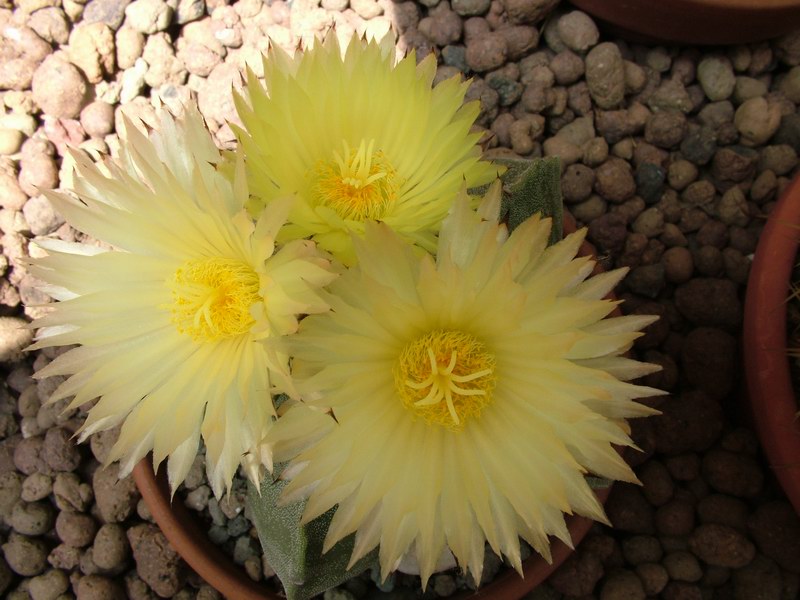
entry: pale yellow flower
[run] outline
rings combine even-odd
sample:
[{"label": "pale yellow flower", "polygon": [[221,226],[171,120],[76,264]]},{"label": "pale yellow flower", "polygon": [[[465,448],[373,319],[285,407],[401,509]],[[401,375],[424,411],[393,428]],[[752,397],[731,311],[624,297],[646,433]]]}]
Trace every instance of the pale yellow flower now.
[{"label": "pale yellow flower", "polygon": [[80,344],[52,361],[37,376],[70,375],[51,397],[54,402],[74,395],[73,407],[98,398],[81,430],[81,439],[122,423],[120,436],[110,453],[108,461],[120,460],[123,475],[151,449],[155,466],[167,457],[172,490],[184,479],[194,459],[201,435],[206,446],[206,472],[215,494],[220,496],[244,458],[256,478],[262,441],[275,415],[270,393],[275,389],[288,389],[288,356],[272,346],[273,340],[297,330],[297,314],[327,310],[316,289],[332,280],[327,263],[307,240],[290,243],[275,252],[275,237],[290,210],[287,199],[273,202],[254,225],[243,206],[248,196],[241,160],[232,183],[216,169],[222,159],[195,108],[188,108],[183,119],[163,115],[159,129],[147,137],[129,123],[120,158],[95,165],[85,153],[76,153],[75,199],[62,193],[49,195],[55,206],[73,227],[115,248],[107,252],[97,246],[44,239],[36,241],[49,255],[34,262],[31,271],[48,284],[46,290],[59,301],[50,313],[34,323],[40,328],[34,348]]},{"label": "pale yellow flower", "polygon": [[454,77],[431,88],[437,65],[432,54],[416,66],[414,53],[397,62],[392,36],[385,37],[380,44],[354,37],[343,54],[335,35],[329,35],[324,42],[291,57],[275,45],[264,60],[265,87],[249,72],[246,99],[237,98],[237,107],[245,128],[238,133],[246,158],[254,211],[289,192],[299,196],[280,239],[312,238],[347,264],[354,259],[350,232],[363,234],[365,221],[383,221],[404,238],[432,252],[435,247],[435,236],[452,203],[452,199],[464,183],[469,187],[490,183],[498,170],[489,163],[480,161],[479,134],[469,132],[480,110],[477,102],[461,105],[469,84]]},{"label": "pale yellow flower", "polygon": [[[294,353],[293,376],[305,401],[287,412],[291,433],[281,433],[283,419],[274,430],[276,447],[300,436],[302,420],[324,437],[304,450],[288,449],[284,454],[296,453],[284,501],[307,497],[304,523],[338,505],[325,541],[326,549],[355,531],[354,562],[380,543],[380,563],[384,578],[412,548],[425,585],[445,547],[480,581],[486,542],[520,571],[520,536],[549,560],[548,534],[571,543],[562,513],[577,513],[605,522],[604,511],[584,478],[589,473],[616,480],[637,481],[612,445],[633,446],[625,419],[656,412],[632,399],[659,394],[658,390],[625,382],[658,368],[622,357],[653,316],[607,317],[617,304],[603,298],[626,273],[623,269],[588,278],[594,264],[588,257],[574,258],[585,235],[583,230],[548,248],[550,221],[537,216],[526,221],[509,236],[504,225],[498,225],[499,185],[494,186],[476,214],[463,192],[442,227],[436,258],[420,257],[385,225],[367,224],[365,239],[355,242],[358,265],[332,284],[332,313],[305,318],[291,343]],[[335,420],[319,411],[331,408]]]}]

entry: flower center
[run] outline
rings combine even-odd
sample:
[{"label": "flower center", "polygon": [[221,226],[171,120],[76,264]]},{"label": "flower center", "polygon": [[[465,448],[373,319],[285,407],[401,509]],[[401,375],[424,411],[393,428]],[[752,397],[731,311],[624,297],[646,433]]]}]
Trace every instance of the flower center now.
[{"label": "flower center", "polygon": [[405,407],[431,425],[436,424],[454,431],[462,430],[467,419],[479,416],[482,409],[490,403],[495,382],[494,372],[495,358],[475,337],[462,331],[444,330],[433,330],[404,347],[394,369],[395,386]]},{"label": "flower center", "polygon": [[186,261],[175,273],[170,285],[173,297],[172,320],[179,332],[188,334],[196,341],[211,341],[240,335],[247,332],[254,322],[249,308],[259,300],[259,277],[250,266],[238,260],[222,258],[210,258]]},{"label": "flower center", "polygon": [[396,199],[400,185],[399,177],[381,150],[374,151],[375,140],[368,141],[362,140],[357,148],[351,149],[346,141],[342,142],[342,155],[335,151],[333,160],[319,162],[311,176],[314,181],[313,192],[319,204],[331,207],[341,218],[360,221],[381,219],[390,205]]}]

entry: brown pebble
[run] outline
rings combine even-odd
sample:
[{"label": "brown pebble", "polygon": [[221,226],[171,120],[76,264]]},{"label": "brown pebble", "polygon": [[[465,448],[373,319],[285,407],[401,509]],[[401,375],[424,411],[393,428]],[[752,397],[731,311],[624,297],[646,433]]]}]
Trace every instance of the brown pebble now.
[{"label": "brown pebble", "polygon": [[646,463],[639,473],[639,477],[642,484],[642,491],[645,497],[652,505],[657,507],[667,503],[672,497],[674,493],[674,484],[667,468],[663,463],[655,460],[651,460]]},{"label": "brown pebble", "polygon": [[564,50],[551,59],[550,67],[555,77],[555,81],[560,85],[571,85],[580,79],[584,73],[584,64],[582,59],[576,54],[569,50]]},{"label": "brown pebble", "polygon": [[139,493],[131,476],[119,480],[119,468],[117,464],[112,464],[107,467],[97,469],[94,474],[92,483],[95,497],[100,514],[104,521],[112,523],[121,522],[130,516],[134,510],[139,497]]},{"label": "brown pebble", "polygon": [[701,452],[710,447],[720,434],[723,424],[723,414],[719,403],[700,391],[691,391],[672,398],[661,407],[662,414],[649,419],[655,427],[655,438],[657,451],[667,455],[677,455],[692,451]]},{"label": "brown pebble", "polygon": [[630,119],[628,110],[616,110],[606,111],[598,110],[595,119],[595,125],[598,131],[605,139],[610,144],[615,144],[628,137],[636,134],[636,124]]},{"label": "brown pebble", "polygon": [[[132,600],[152,600],[153,593],[149,586],[137,576],[135,571],[130,571],[125,576],[125,587],[128,598]],[[216,598],[213,600],[221,600],[221,595],[220,598]]]},{"label": "brown pebble", "polygon": [[138,575],[161,597],[169,597],[175,594],[182,586],[186,576],[185,566],[182,560],[172,548],[162,533],[156,526],[148,524],[141,524],[133,527],[126,532],[132,549]]},{"label": "brown pebble", "polygon": [[664,266],[666,280],[672,283],[684,283],[690,279],[694,270],[694,263],[691,252],[687,249],[683,247],[673,247],[667,249],[662,256],[662,263]]},{"label": "brown pebble", "polygon": [[81,482],[78,476],[73,473],[57,473],[54,479],[53,486],[53,493],[57,507],[62,511],[67,510],[82,512],[86,511],[90,504],[93,497],[92,487],[85,483]]},{"label": "brown pebble", "polygon": [[594,102],[599,108],[609,110],[617,107],[624,101],[625,87],[625,69],[622,55],[618,46],[611,42],[603,42],[592,48],[587,55],[585,61],[585,78]]},{"label": "brown pebble", "polygon": [[81,455],[74,440],[69,432],[61,427],[55,427],[48,430],[45,437],[42,449],[42,456],[44,460],[54,471],[67,472],[75,470],[81,462]]},{"label": "brown pebble", "polygon": [[[474,40],[491,32],[491,27],[485,18],[477,17],[472,17],[463,21],[463,37],[465,44],[467,44]],[[462,21],[459,17],[458,21],[461,23]]]},{"label": "brown pebble", "polygon": [[[21,498],[27,502],[34,502],[47,497],[52,491],[52,477],[41,473],[33,473],[26,478],[22,485]],[[0,487],[2,487],[1,482]]]},{"label": "brown pebble", "polygon": [[47,563],[47,552],[45,543],[40,539],[32,538],[13,532],[9,535],[7,542],[2,547],[6,562],[13,571],[19,575],[27,577],[38,575],[45,570]]},{"label": "brown pebble", "polygon": [[508,52],[507,42],[503,36],[499,33],[492,33],[483,36],[472,41],[467,45],[465,58],[467,63],[471,69],[477,72],[483,72],[495,69],[503,65],[506,60]]},{"label": "brown pebble", "polygon": [[621,250],[626,240],[627,232],[626,221],[622,216],[614,214],[608,213],[592,221],[589,227],[588,233],[588,237],[591,242],[597,246],[600,251],[607,251],[616,252]]},{"label": "brown pebble", "polygon": [[697,558],[691,553],[684,551],[677,551],[671,553],[664,557],[662,563],[667,570],[672,580],[687,582],[691,583],[699,581],[703,577],[703,572]]},{"label": "brown pebble", "polygon": [[756,232],[751,229],[745,229],[741,227],[731,227],[729,230],[730,238],[729,243],[731,248],[737,250],[743,254],[750,254],[755,250],[758,239]]},{"label": "brown pebble", "polygon": [[606,506],[606,513],[614,528],[626,532],[641,534],[651,534],[655,533],[653,508],[649,504],[638,487],[628,483],[618,483],[613,488]]},{"label": "brown pebble", "polygon": [[80,118],[81,123],[86,133],[92,137],[103,137],[114,131],[114,107],[110,104],[99,100],[89,104],[81,111]]},{"label": "brown pebble", "polygon": [[590,533],[581,544],[581,553],[589,554],[596,557],[605,565],[622,561],[621,550],[618,543],[613,537],[599,533]]},{"label": "brown pebble", "polygon": [[667,584],[669,580],[669,576],[665,569],[662,565],[653,563],[644,563],[636,566],[636,572],[641,580],[644,591],[650,596],[655,596],[661,592]]},{"label": "brown pebble", "polygon": [[130,553],[130,547],[123,527],[117,524],[108,523],[101,526],[94,539],[93,548],[93,554],[95,563],[103,569],[113,570],[122,567]]},{"label": "brown pebble", "polygon": [[726,568],[713,565],[705,565],[704,574],[700,582],[701,585],[708,587],[717,588],[725,584],[730,578],[731,570]]},{"label": "brown pebble", "polygon": [[10,515],[13,508],[20,499],[23,485],[23,478],[12,469],[10,471],[0,474],[0,520],[6,518]]},{"label": "brown pebble", "polygon": [[80,561],[80,550],[63,543],[56,546],[47,557],[47,561],[55,568],[71,571],[77,567]]},{"label": "brown pebble", "polygon": [[[682,206],[677,192],[671,189],[666,189],[662,195],[661,198],[655,205],[660,210],[664,217],[666,223],[675,224],[679,223],[681,216]],[[687,245],[685,244],[672,244],[675,245]]]},{"label": "brown pebble", "polygon": [[[567,88],[567,100],[569,109],[581,116],[586,116],[592,113],[592,106],[591,97],[589,93],[588,87],[584,81],[579,81]],[[596,166],[603,161],[597,162],[588,166]]]},{"label": "brown pebble", "polygon": [[712,182],[705,180],[696,181],[688,185],[681,195],[682,200],[686,203],[693,206],[707,206],[713,202],[715,195],[715,189]]},{"label": "brown pebble", "polygon": [[553,9],[558,4],[558,0],[500,0],[511,23],[520,24],[535,24],[545,18]]},{"label": "brown pebble", "polygon": [[749,194],[751,199],[759,205],[763,204],[775,198],[778,183],[776,175],[771,171],[767,170],[758,175],[751,185]]},{"label": "brown pebble", "polygon": [[607,204],[603,199],[596,195],[591,195],[588,200],[577,205],[573,205],[570,210],[576,220],[584,224],[589,223],[606,214]]},{"label": "brown pebble", "polygon": [[88,94],[88,87],[84,76],[78,68],[56,55],[51,55],[42,62],[33,75],[32,86],[33,98],[47,115],[57,118],[76,118],[87,102]]},{"label": "brown pebble", "polygon": [[749,509],[746,503],[741,500],[727,495],[719,494],[712,494],[700,500],[697,506],[697,514],[701,523],[715,523],[729,526],[742,531],[746,531]]},{"label": "brown pebble", "polygon": [[616,203],[621,203],[634,195],[636,191],[636,185],[630,165],[626,162],[620,159],[614,158],[609,158],[605,163],[596,169],[595,174],[595,181],[594,188],[596,192],[607,200]]},{"label": "brown pebble", "polygon": [[700,587],[694,584],[676,581],[671,581],[666,586],[662,592],[661,597],[665,600],[703,600],[703,595]]},{"label": "brown pebble", "polygon": [[701,246],[710,246],[721,249],[726,246],[728,239],[728,229],[724,224],[714,220],[707,220],[700,228],[697,232],[696,239],[697,243]]},{"label": "brown pebble", "polygon": [[14,452],[14,464],[19,471],[26,475],[30,475],[35,472],[44,473],[49,475],[53,473],[52,469],[46,464],[41,455],[44,442],[43,436],[34,436],[20,441]]},{"label": "brown pebble", "polygon": [[19,184],[23,191],[29,196],[34,196],[38,194],[43,190],[49,190],[58,187],[58,168],[52,157],[45,154],[38,154],[22,160],[20,164],[19,177]]},{"label": "brown pebble", "polygon": [[723,449],[733,452],[747,454],[751,456],[756,456],[760,450],[759,442],[753,431],[744,427],[740,427],[726,433],[721,440],[720,445]]},{"label": "brown pebble", "polygon": [[[736,339],[728,333],[718,328],[704,327],[699,327],[690,331],[686,337],[682,351],[681,362],[684,374],[690,384],[704,391],[711,399],[720,400],[724,399],[733,389],[739,367],[738,362],[739,351]],[[707,246],[705,248],[717,250]]]},{"label": "brown pebble", "polygon": [[748,523],[750,535],[755,541],[760,551],[780,565],[784,569],[792,573],[800,573],[800,563],[797,559],[800,554],[800,517],[786,501],[774,501],[762,505],[757,508]]},{"label": "brown pebble", "polygon": [[728,147],[722,147],[715,154],[712,163],[712,172],[715,177],[721,181],[740,182],[746,180],[754,174],[757,164],[758,158],[758,154],[753,150],[741,147],[734,148]]},{"label": "brown pebble", "polygon": [[590,594],[597,583],[602,577],[604,572],[603,567],[599,559],[591,554],[578,551],[570,556],[548,579],[548,583],[558,592],[571,596],[584,596]]},{"label": "brown pebble", "polygon": [[52,569],[40,575],[35,577],[29,581],[29,593],[32,600],[55,600],[67,591],[69,587],[69,579],[64,571],[56,569]]},{"label": "brown pebble", "polygon": [[689,534],[694,527],[694,504],[683,498],[676,498],[671,500],[657,509],[655,515],[655,523],[658,533],[662,535],[673,536],[685,536]]},{"label": "brown pebble", "polygon": [[688,206],[684,206],[681,208],[680,219],[678,225],[682,232],[689,233],[697,231],[710,220],[708,214],[704,208]]},{"label": "brown pebble", "polygon": [[665,464],[671,476],[679,481],[690,481],[694,479],[699,475],[700,469],[700,460],[698,456],[692,453],[675,456],[665,458]]},{"label": "brown pebble", "polygon": [[120,425],[111,429],[98,432],[94,434],[90,437],[90,448],[93,455],[101,464],[105,463],[108,455],[111,449],[116,442],[118,438],[120,430]]},{"label": "brown pebble", "polygon": [[539,34],[535,27],[520,25],[516,26],[507,26],[497,31],[505,38],[507,50],[507,55],[509,60],[517,60],[523,57],[531,50],[536,47],[539,40]]},{"label": "brown pebble", "polygon": [[622,539],[622,550],[624,557],[628,564],[633,565],[637,565],[643,563],[656,563],[661,560],[663,553],[661,546],[657,538],[653,536],[637,535]]},{"label": "brown pebble", "polygon": [[121,587],[110,578],[98,575],[88,575],[81,578],[77,586],[76,597],[77,600],[124,600],[125,595]]},{"label": "brown pebble", "polygon": [[500,113],[493,121],[490,128],[492,132],[496,135],[498,143],[502,146],[507,147],[511,145],[510,138],[510,127],[515,121],[514,116],[510,113]]},{"label": "brown pebble", "polygon": [[589,15],[581,11],[572,11],[565,14],[559,18],[556,24],[558,30],[559,36],[566,46],[575,51],[583,53],[596,44],[599,39],[599,32],[596,25]]},{"label": "brown pebble", "polygon": [[670,186],[677,191],[681,191],[686,188],[689,184],[696,180],[698,174],[698,170],[696,166],[687,160],[676,160],[671,163],[667,172],[667,179]]},{"label": "brown pebble", "polygon": [[713,488],[719,492],[742,498],[751,498],[758,495],[762,488],[764,479],[763,473],[760,466],[752,457],[716,448],[704,455],[702,466],[704,477]]},{"label": "brown pebble", "polygon": [[687,121],[685,115],[679,111],[665,111],[652,114],[645,125],[645,140],[650,143],[660,148],[667,149],[672,149],[678,146],[683,139],[687,131]]},{"label": "brown pebble", "polygon": [[645,600],[646,594],[640,579],[634,572],[627,570],[619,570],[610,574],[603,583],[600,595],[600,600]]},{"label": "brown pebble", "polygon": [[566,168],[562,176],[561,185],[562,192],[565,202],[572,204],[581,202],[587,199],[591,195],[595,179],[594,172],[587,166],[580,164],[572,164]]},{"label": "brown pebble", "polygon": [[81,548],[90,545],[94,539],[97,528],[95,520],[90,516],[85,514],[69,511],[63,511],[58,514],[55,525],[56,533],[63,542],[75,548]]},{"label": "brown pebble", "polygon": [[54,519],[52,507],[49,503],[41,502],[29,502],[20,501],[15,505],[6,521],[16,532],[25,535],[36,536],[45,534],[52,528]]},{"label": "brown pebble", "polygon": [[695,278],[678,287],[675,293],[675,303],[682,315],[697,325],[724,326],[738,326],[741,322],[742,306],[735,283],[725,279],[705,278]]},{"label": "brown pebble", "polygon": [[771,170],[778,176],[787,174],[796,166],[798,158],[796,152],[793,147],[786,144],[777,144],[764,147],[760,151],[759,171]]},{"label": "brown pebble", "polygon": [[746,227],[750,221],[750,209],[744,193],[739,186],[733,186],[725,191],[717,204],[716,210],[720,220],[726,225],[733,225],[741,227]]},{"label": "brown pebble", "polygon": [[781,571],[777,564],[772,560],[762,555],[757,555],[752,562],[743,568],[733,572],[733,583],[737,599],[786,598],[783,594],[784,590]]},{"label": "brown pebble", "polygon": [[696,528],[689,538],[689,548],[696,556],[708,564],[735,569],[745,567],[755,557],[755,547],[746,537],[736,530],[728,526],[716,524],[703,524]]}]

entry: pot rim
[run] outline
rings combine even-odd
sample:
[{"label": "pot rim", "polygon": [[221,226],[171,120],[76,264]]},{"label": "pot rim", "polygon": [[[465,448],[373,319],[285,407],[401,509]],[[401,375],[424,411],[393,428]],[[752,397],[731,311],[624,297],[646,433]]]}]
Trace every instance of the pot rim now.
[{"label": "pot rim", "polygon": [[[238,566],[204,535],[204,528],[182,503],[172,501],[165,471],[162,467],[155,474],[150,457],[145,457],[133,468],[133,478],[157,524],[175,550],[197,574],[226,597],[235,600],[286,600],[281,596],[268,590],[263,584],[252,581],[242,567]],[[506,568],[492,581],[474,592],[465,592],[452,596],[453,600],[479,599],[504,600],[517,600],[540,584],[565,561],[588,533],[594,523],[590,518],[570,514],[565,519],[573,544],[573,549],[555,538],[551,543],[552,563],[547,563],[544,558],[535,553],[523,562],[523,579],[511,568]],[[610,487],[594,490],[601,504],[605,503],[611,491]]]},{"label": "pot rim", "polygon": [[574,6],[602,20],[610,32],[636,42],[676,44],[715,45],[757,42],[785,34],[800,26],[800,0],[628,0],[624,2],[610,2],[606,0],[573,0]]},{"label": "pot rim", "polygon": [[[751,14],[765,16],[772,12],[790,11],[800,9],[800,1],[796,0],[668,0],[660,10],[692,10],[721,12],[725,11],[735,11],[736,16]],[[628,6],[623,5],[616,7],[612,4],[607,6],[605,12],[618,12],[614,9],[630,10],[632,4],[645,4],[650,8],[652,0],[639,0],[635,2],[627,2]],[[595,5],[606,4],[606,0],[581,0],[576,6],[583,3]]]},{"label": "pot rim", "polygon": [[771,469],[779,481],[796,511],[800,514],[800,425],[796,413],[800,410],[792,384],[787,350],[786,315],[791,273],[800,244],[800,176],[796,176],[785,190],[770,214],[759,239],[752,264],[746,291],[743,331],[743,354],[748,397],[754,422]]},{"label": "pot rim", "polygon": [[[286,600],[280,596],[266,589],[264,585],[251,580],[248,575],[203,534],[204,529],[181,502],[172,503],[165,468],[160,468],[156,476],[150,456],[142,459],[133,469],[133,477],[154,519],[175,550],[205,581],[228,598],[236,600]],[[466,591],[451,596],[452,600],[518,600],[550,576],[570,555],[588,533],[594,523],[591,519],[573,514],[566,516],[565,521],[572,540],[572,548],[556,538],[551,541],[552,562],[548,563],[544,558],[535,552],[522,563],[524,579],[511,568],[506,568],[492,581],[474,592]],[[576,230],[575,220],[567,210],[563,212],[563,227],[565,235]],[[585,240],[578,251],[580,256],[596,256],[596,249]],[[614,484],[594,491],[601,504],[605,504]],[[604,270],[599,262],[595,264],[594,275]],[[618,305],[610,315],[619,316],[621,311]]]}]

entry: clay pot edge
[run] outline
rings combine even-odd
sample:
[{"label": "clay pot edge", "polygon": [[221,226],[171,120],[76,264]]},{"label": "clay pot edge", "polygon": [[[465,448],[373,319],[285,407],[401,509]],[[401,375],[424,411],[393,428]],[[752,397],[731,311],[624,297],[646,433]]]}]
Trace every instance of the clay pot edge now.
[{"label": "clay pot edge", "polygon": [[800,426],[795,413],[800,410],[791,380],[786,333],[786,302],[789,292],[789,280],[800,242],[800,177],[795,177],[776,204],[762,232],[755,253],[746,290],[743,333],[743,354],[748,396],[753,418],[760,440],[772,469],[796,510],[800,513]]}]

